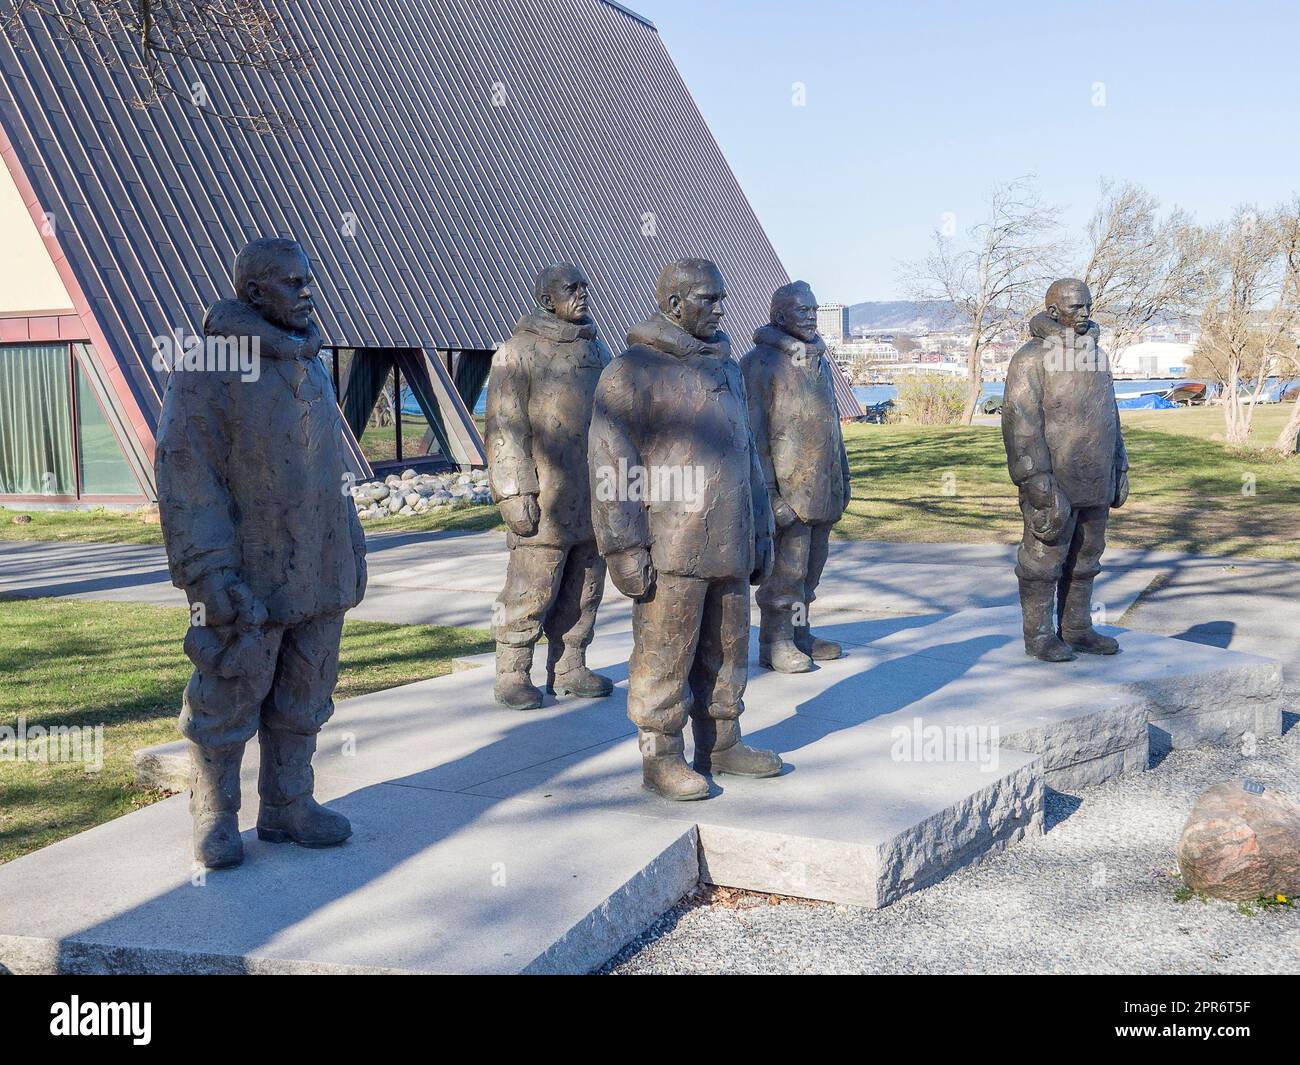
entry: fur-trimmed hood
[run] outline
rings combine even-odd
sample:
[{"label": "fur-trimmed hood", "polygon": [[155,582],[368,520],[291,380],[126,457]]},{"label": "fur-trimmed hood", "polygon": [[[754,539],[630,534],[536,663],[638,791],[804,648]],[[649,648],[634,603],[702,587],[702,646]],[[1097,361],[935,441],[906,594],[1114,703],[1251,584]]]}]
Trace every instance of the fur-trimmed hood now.
[{"label": "fur-trimmed hood", "polygon": [[580,340],[594,340],[597,334],[594,322],[589,317],[580,323],[571,323],[548,311],[540,309],[524,315],[515,326],[515,333],[527,331],[554,342],[571,343]]},{"label": "fur-trimmed hood", "polygon": [[728,358],[730,354],[730,341],[726,333],[720,330],[709,340],[699,340],[661,313],[629,330],[628,337],[628,346],[643,345],[680,358],[692,355],[707,355],[719,358]]},{"label": "fur-trimmed hood", "polygon": [[771,347],[794,359],[799,358],[815,364],[826,351],[825,340],[817,334],[812,341],[806,342],[786,332],[774,324],[766,324],[756,331],[753,338],[755,344]]},{"label": "fur-trimmed hood", "polygon": [[259,356],[280,359],[309,359],[317,356],[323,342],[322,333],[313,318],[306,334],[295,334],[276,326],[261,316],[252,305],[238,299],[225,299],[214,303],[205,314],[202,331],[208,336],[257,338]]},{"label": "fur-trimmed hood", "polygon": [[1100,328],[1096,322],[1089,322],[1089,332],[1081,336],[1052,318],[1049,312],[1043,311],[1034,315],[1029,324],[1029,333],[1031,338],[1038,339],[1045,339],[1054,335],[1059,336],[1065,339],[1074,338],[1073,343],[1081,341],[1087,336],[1091,337],[1094,343],[1100,339]]}]

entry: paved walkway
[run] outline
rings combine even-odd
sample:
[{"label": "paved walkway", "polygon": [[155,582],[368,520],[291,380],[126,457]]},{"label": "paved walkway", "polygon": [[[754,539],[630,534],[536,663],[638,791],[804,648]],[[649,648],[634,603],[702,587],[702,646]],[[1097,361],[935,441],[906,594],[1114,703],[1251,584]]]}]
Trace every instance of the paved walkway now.
[{"label": "paved walkway", "polygon": [[[1259,560],[1227,559],[1152,551],[1111,549],[1096,594],[1112,624],[1120,620],[1128,627],[1278,659],[1287,667],[1289,686],[1300,685],[1300,564]],[[1006,605],[1016,602],[1012,546],[965,544],[899,544],[869,541],[834,541],[814,617],[838,622],[891,615],[913,615]],[[502,533],[380,534],[370,536],[370,587],[366,601],[352,613],[356,618],[389,622],[488,627],[493,599],[503,583],[506,554]],[[47,542],[0,543],[0,595],[55,596],[184,606],[184,596],[170,584],[161,547]],[[626,631],[630,626],[630,604],[609,585],[600,615],[602,632]]]},{"label": "paved walkway", "polygon": [[[867,541],[834,541],[816,610],[857,614],[920,614],[1007,605],[1015,602],[1014,547],[976,544],[901,544]],[[353,612],[355,617],[399,623],[487,626],[493,599],[503,583],[506,555],[503,535],[489,532],[461,534],[376,533],[370,537],[370,587],[366,601]],[[1276,604],[1249,606],[1258,592],[1275,599],[1288,597],[1300,574],[1300,565],[1256,561],[1229,562],[1163,552],[1112,549],[1097,593],[1110,621],[1117,621],[1156,577],[1171,578],[1158,597],[1172,606],[1171,614],[1152,618],[1168,627],[1195,614],[1188,624],[1210,626],[1196,633],[1202,641],[1240,649],[1231,641],[1251,638],[1245,627],[1232,627],[1228,602],[1257,624],[1276,614]],[[60,596],[184,606],[184,596],[170,584],[162,547],[33,541],[0,543],[0,596]],[[609,586],[602,615],[626,629],[627,603]],[[1206,613],[1207,595],[1226,604]]]}]

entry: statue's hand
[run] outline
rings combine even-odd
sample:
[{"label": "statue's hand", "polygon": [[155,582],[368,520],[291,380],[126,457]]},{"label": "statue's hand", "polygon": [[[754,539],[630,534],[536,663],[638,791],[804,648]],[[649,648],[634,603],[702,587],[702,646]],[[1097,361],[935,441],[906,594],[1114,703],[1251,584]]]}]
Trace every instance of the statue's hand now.
[{"label": "statue's hand", "polygon": [[799,520],[798,515],[791,505],[778,495],[773,494],[771,498],[773,514],[776,526],[780,529],[787,528]]},{"label": "statue's hand", "polygon": [[540,509],[536,495],[529,494],[506,498],[499,503],[500,512],[510,531],[520,537],[529,537],[536,534],[540,521]]},{"label": "statue's hand", "polygon": [[245,584],[230,570],[220,570],[209,574],[190,590],[190,601],[192,606],[201,606],[201,616],[195,620],[200,625],[212,627],[223,627],[235,624],[258,627],[265,624],[267,617],[266,609]]},{"label": "statue's hand", "polygon": [[200,626],[221,627],[233,624],[238,617],[238,608],[230,592],[239,579],[229,570],[219,570],[208,574],[193,587],[188,590],[191,607],[199,610],[194,622]]},{"label": "statue's hand", "polygon": [[1033,536],[1041,542],[1051,544],[1058,540],[1072,516],[1073,508],[1065,494],[1053,480],[1053,496],[1046,506],[1037,507],[1026,497],[1022,506],[1027,524]]},{"label": "statue's hand", "polygon": [[1043,472],[1032,476],[1023,485],[1025,496],[1031,506],[1037,510],[1046,509],[1052,505],[1057,491],[1057,484],[1052,474]]},{"label": "statue's hand", "polygon": [[1113,507],[1118,508],[1122,507],[1125,503],[1129,495],[1129,479],[1127,470],[1117,470],[1116,485],[1114,498],[1112,503]]},{"label": "statue's hand", "polygon": [[268,613],[264,605],[242,581],[232,586],[229,593],[237,609],[237,625],[241,628],[262,628],[268,622]]},{"label": "statue's hand", "polygon": [[642,599],[649,593],[654,584],[656,576],[649,550],[644,547],[635,547],[613,553],[606,557],[607,568],[615,586],[622,594],[634,600]]}]

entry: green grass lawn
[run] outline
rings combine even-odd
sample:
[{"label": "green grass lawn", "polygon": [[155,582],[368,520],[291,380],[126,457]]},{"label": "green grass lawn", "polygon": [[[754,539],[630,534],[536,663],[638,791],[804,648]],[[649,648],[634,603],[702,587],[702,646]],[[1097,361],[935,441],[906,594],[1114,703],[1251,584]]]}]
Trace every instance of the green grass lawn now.
[{"label": "green grass lawn", "polygon": [[[1300,459],[1285,459],[1267,450],[1234,451],[1207,437],[1206,411],[1194,410],[1123,416],[1131,467],[1129,504],[1113,513],[1107,542],[1116,546],[1300,560],[1297,520],[1300,510]],[[906,542],[1015,542],[1022,532],[1015,490],[1008,477],[999,426],[933,427],[858,424],[846,427],[846,440],[855,487],[853,503],[835,531],[838,537]]]},{"label": "green grass lawn", "polygon": [[[137,512],[100,509],[73,511],[25,510],[18,506],[0,507],[0,541],[9,540],[72,541],[129,544],[163,544],[160,526],[146,523]],[[432,510],[424,515],[398,516],[370,520],[363,523],[367,532],[446,531],[472,532],[504,527],[495,506],[467,505]],[[15,524],[13,519],[20,515],[30,516],[30,523]]]},{"label": "green grass lawn", "polygon": [[[1112,517],[1110,543],[1120,546],[1300,560],[1296,529],[1300,490],[1300,459],[1283,459],[1269,449],[1289,413],[1289,406],[1269,405],[1258,410],[1251,448],[1233,451],[1222,442],[1222,411],[1216,408],[1126,412],[1123,416],[1132,467],[1130,503]],[[1015,491],[1008,478],[998,426],[938,427],[854,424],[844,430],[855,484],[854,501],[835,533],[843,538],[912,542],[1014,542],[1021,533]],[[127,543],[161,543],[160,529],[129,513],[32,511],[30,524],[12,524],[13,509],[0,509],[0,539],[82,540]],[[466,506],[365,522],[368,533],[502,530],[495,506]]]},{"label": "green grass lawn", "polygon": [[[29,725],[104,725],[103,769],[91,775],[81,765],[0,761],[0,861],[9,860],[157,800],[164,794],[136,787],[132,774],[133,750],[177,739],[177,715],[191,668],[181,649],[189,614],[183,609],[62,599],[0,600],[0,723],[13,728],[21,714]],[[356,696],[450,672],[453,658],[491,650],[490,637],[482,630],[347,621],[343,634],[338,698]]]}]

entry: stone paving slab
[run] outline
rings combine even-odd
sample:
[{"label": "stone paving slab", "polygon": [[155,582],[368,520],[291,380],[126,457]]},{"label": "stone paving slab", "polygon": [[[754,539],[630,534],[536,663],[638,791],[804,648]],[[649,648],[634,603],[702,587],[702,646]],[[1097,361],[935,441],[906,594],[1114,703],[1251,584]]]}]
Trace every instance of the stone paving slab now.
[{"label": "stone paving slab", "polygon": [[[248,841],[247,864],[190,885],[186,801],[178,796],[0,867],[0,963],[12,970],[301,971],[584,971],[600,963],[701,878],[714,883],[878,907],[1042,829],[1043,786],[1143,769],[1150,689],[1215,688],[1220,709],[1267,699],[1280,682],[1275,665],[1260,658],[1119,630],[1120,657],[1054,666],[1024,658],[1014,610],[987,610],[948,616],[843,622],[825,630],[850,646],[847,657],[800,676],[777,675],[752,663],[744,727],[751,741],[780,751],[789,768],[772,780],[717,779],[711,799],[694,804],[669,804],[640,789],[637,744],[624,710],[629,633],[600,636],[591,660],[620,683],[609,700],[550,700],[540,712],[513,713],[494,706],[491,669],[473,669],[344,702],[322,736],[317,762],[320,794],[353,819],[357,835],[342,849],[315,852]],[[255,814],[256,744],[245,764],[246,825]],[[158,766],[174,760],[179,744],[149,754]]]},{"label": "stone paving slab", "polygon": [[[0,972],[310,973],[314,972],[569,973],[590,971],[674,903],[699,880],[694,826],[645,822],[619,828],[626,819],[600,810],[553,823],[537,807],[392,784],[379,784],[339,793],[328,786],[321,791],[354,825],[354,837],[342,848],[315,850],[266,844],[245,831],[246,863],[238,869],[211,873],[197,885],[188,861],[189,818],[184,797],[177,796],[0,867]],[[250,827],[256,813],[247,810],[241,821]]]}]

